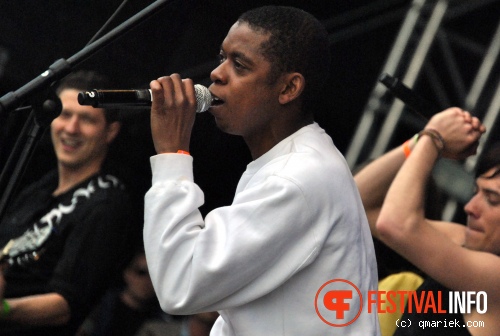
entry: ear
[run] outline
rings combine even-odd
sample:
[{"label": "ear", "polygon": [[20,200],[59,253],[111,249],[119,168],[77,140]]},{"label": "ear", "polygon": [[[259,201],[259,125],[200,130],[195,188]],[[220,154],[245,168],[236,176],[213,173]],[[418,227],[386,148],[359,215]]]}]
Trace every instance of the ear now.
[{"label": "ear", "polygon": [[283,78],[283,85],[282,89],[280,93],[279,100],[280,104],[286,104],[298,98],[302,93],[304,89],[305,85],[305,80],[302,74],[296,72],[294,73],[285,74]]},{"label": "ear", "polygon": [[107,126],[106,142],[109,144],[115,139],[119,132],[121,128],[121,126],[120,122],[116,121],[111,123]]}]

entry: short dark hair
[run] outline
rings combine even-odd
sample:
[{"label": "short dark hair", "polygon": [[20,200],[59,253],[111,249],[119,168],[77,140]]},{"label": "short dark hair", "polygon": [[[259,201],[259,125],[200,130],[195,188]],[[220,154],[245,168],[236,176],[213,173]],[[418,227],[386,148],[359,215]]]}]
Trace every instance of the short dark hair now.
[{"label": "short dark hair", "polygon": [[304,76],[306,82],[304,93],[304,100],[313,100],[321,90],[328,75],[330,64],[330,54],[327,30],[313,15],[298,8],[283,6],[264,6],[247,11],[239,17],[238,22],[247,23],[255,32],[270,33],[270,39],[262,44],[262,54],[272,64],[271,81],[275,81],[282,73],[299,72]]},{"label": "short dark hair", "polygon": [[[111,80],[106,76],[95,71],[89,70],[79,70],[79,71],[71,73],[62,79],[57,84],[56,94],[58,95],[65,89],[72,89],[81,91],[85,91],[95,89],[104,89],[112,87]],[[110,123],[118,120],[119,116],[119,111],[116,109],[105,109],[105,114],[106,122]]]},{"label": "short dark hair", "polygon": [[487,172],[493,168],[496,168],[496,172],[495,170],[492,175],[486,176],[486,178],[493,178],[500,174],[500,141],[492,144],[486,149],[484,153],[480,158],[476,167],[475,176],[477,178],[483,175]]}]

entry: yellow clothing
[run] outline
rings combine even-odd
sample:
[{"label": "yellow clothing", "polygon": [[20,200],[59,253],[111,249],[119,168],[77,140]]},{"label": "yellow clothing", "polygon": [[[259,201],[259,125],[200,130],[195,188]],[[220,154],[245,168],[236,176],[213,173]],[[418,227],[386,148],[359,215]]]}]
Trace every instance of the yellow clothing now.
[{"label": "yellow clothing", "polygon": [[[424,282],[422,277],[412,272],[402,272],[387,276],[387,277],[379,281],[379,291],[396,291],[401,290],[405,291],[410,290],[415,290]],[[393,314],[387,312],[378,314],[379,318],[382,336],[392,336],[396,330],[396,321],[401,318],[404,306],[402,308],[399,293],[393,301],[396,303],[396,310]],[[387,302],[381,304],[382,310],[386,310]],[[407,295],[405,298],[404,305],[406,305]],[[385,301],[385,295],[380,298]]]}]

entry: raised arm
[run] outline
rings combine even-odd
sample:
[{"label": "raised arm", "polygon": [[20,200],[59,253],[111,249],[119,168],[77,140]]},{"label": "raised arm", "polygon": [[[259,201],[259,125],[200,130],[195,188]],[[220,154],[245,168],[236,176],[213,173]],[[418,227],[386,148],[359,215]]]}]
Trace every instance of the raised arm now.
[{"label": "raised arm", "polygon": [[[462,159],[475,152],[478,140],[485,129],[476,118],[472,118],[470,114],[457,108],[451,108],[431,118],[411,154],[405,161],[390,187],[381,210],[376,226],[380,236],[383,241],[426,273],[449,288],[460,290],[485,290],[489,284],[476,278],[485,274],[480,270],[484,260],[490,258],[485,253],[468,250],[455,243],[449,236],[438,230],[426,220],[424,209],[425,187],[434,165],[440,154],[457,159]],[[471,284],[478,288],[471,288]]]},{"label": "raised arm", "polygon": [[[379,238],[378,232],[376,228],[376,223],[384,200],[388,190],[394,178],[401,167],[405,160],[403,144],[385,154],[381,157],[371,162],[358,172],[354,177],[356,183],[363,203],[370,227],[371,232],[374,237]],[[411,150],[414,145],[414,141],[410,140],[406,145]]]},{"label": "raised arm", "polygon": [[[357,184],[368,219],[371,231],[373,236],[379,238],[379,233],[376,227],[376,223],[383,203],[390,186],[406,159],[414,149],[415,146],[422,136],[416,135],[401,145],[393,149],[379,158],[371,162],[361,169],[355,174],[354,178]],[[470,127],[478,130],[479,134],[485,131],[477,118],[472,118],[469,113],[463,111],[458,108],[450,108],[438,114],[426,125],[425,129],[439,128],[447,145],[440,154],[445,157],[453,159],[463,159],[475,152],[477,141],[470,143],[457,132],[459,127]]]}]

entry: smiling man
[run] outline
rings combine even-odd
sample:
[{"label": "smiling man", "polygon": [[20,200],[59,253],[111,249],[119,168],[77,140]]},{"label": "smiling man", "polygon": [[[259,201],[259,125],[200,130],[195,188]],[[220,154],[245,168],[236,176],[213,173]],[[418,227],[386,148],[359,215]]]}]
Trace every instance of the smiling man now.
[{"label": "smiling man", "polygon": [[52,193],[56,195],[61,193],[72,187],[75,183],[84,180],[100,171],[107,153],[108,147],[120,130],[120,123],[112,116],[107,117],[106,111],[102,109],[79,105],[77,98],[78,94],[83,89],[69,88],[59,88],[59,94],[63,107],[61,114],[52,121],[51,128],[51,137],[58,163],[59,181],[57,189]]},{"label": "smiling man", "polygon": [[120,273],[120,269],[126,264],[131,244],[135,239],[137,223],[133,222],[130,199],[122,184],[116,177],[106,174],[102,169],[109,146],[120,130],[120,124],[116,119],[116,112],[79,105],[77,99],[78,91],[108,85],[102,77],[92,72],[78,72],[68,76],[61,82],[57,92],[62,104],[62,110],[59,116],[52,121],[51,128],[52,141],[57,160],[57,168],[21,192],[10,207],[0,226],[0,239],[3,247],[9,241],[13,242],[7,256],[12,265],[0,275],[0,297],[3,301],[0,311],[0,335],[72,335],[104,291]]},{"label": "smiling man", "polygon": [[220,64],[211,74],[212,84],[209,88],[215,99],[210,109],[219,128],[225,132],[243,137],[253,158],[239,181],[232,205],[215,209],[203,219],[198,209],[204,202],[204,194],[193,181],[192,158],[189,154],[190,137],[195,117],[196,103],[192,81],[175,74],[152,81],[150,85],[154,99],[151,112],[152,134],[157,155],[151,158],[153,185],[146,195],[144,235],[146,254],[153,283],[163,309],[172,314],[193,314],[203,312],[218,311],[220,315],[213,327],[210,335],[270,335],[277,336],[310,335],[379,335],[378,317],[361,309],[360,299],[346,300],[340,323],[346,326],[338,328],[327,323],[316,313],[315,298],[322,285],[333,279],[341,278],[352,283],[364,294],[377,287],[376,263],[373,244],[359,194],[346,162],[324,130],[316,123],[309,105],[321,89],[329,68],[329,48],[327,34],[320,22],[304,11],[288,7],[266,6],[244,13],[230,29],[220,48]]}]

